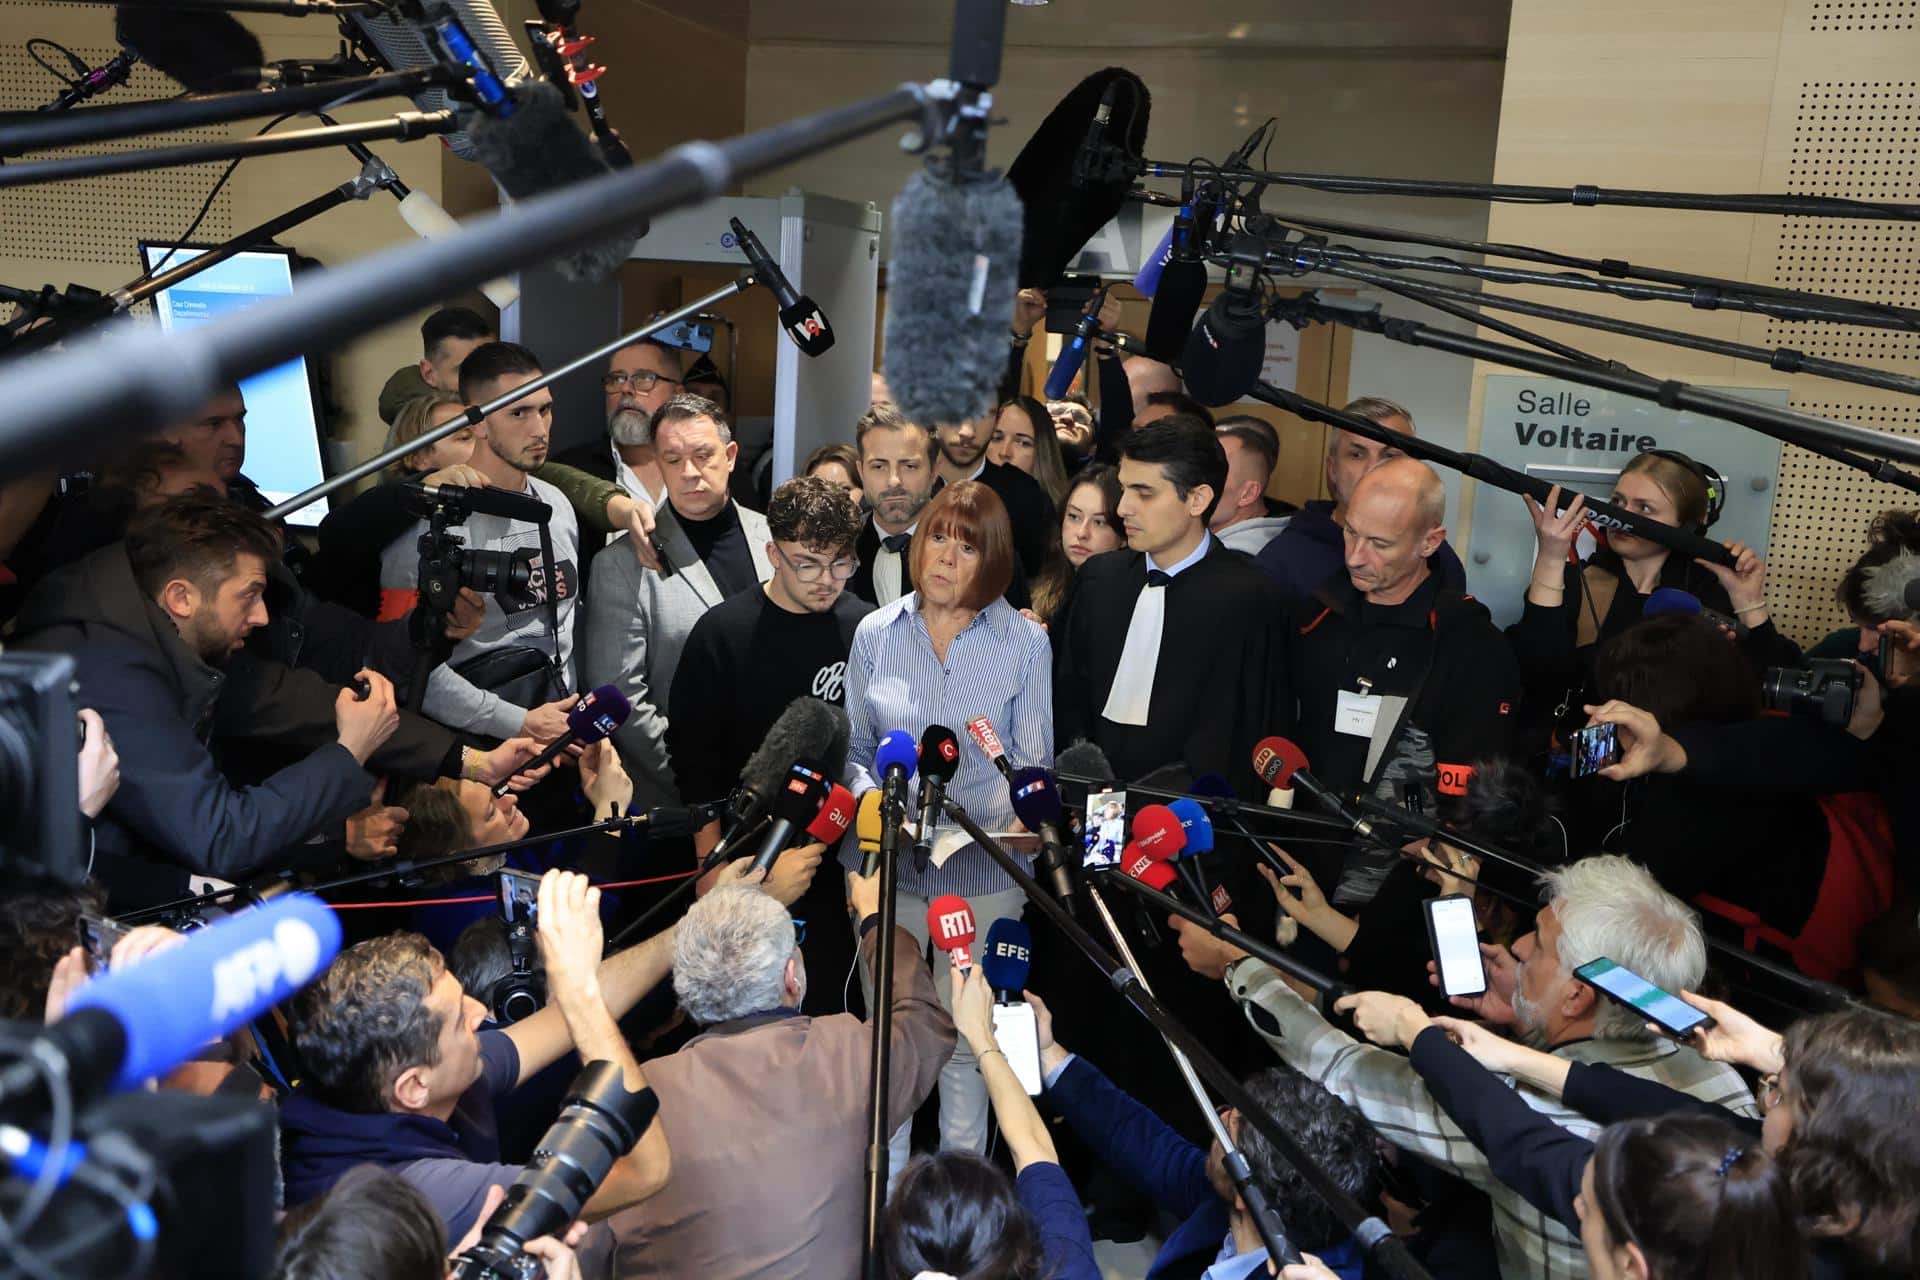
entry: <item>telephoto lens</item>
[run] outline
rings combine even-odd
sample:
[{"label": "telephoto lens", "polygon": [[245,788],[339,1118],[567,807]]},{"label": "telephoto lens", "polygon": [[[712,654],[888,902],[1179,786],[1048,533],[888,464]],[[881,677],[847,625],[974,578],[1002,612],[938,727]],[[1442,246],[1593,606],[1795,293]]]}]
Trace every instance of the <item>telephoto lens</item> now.
[{"label": "telephoto lens", "polygon": [[1803,667],[1769,668],[1763,675],[1762,700],[1765,709],[1821,720],[1830,725],[1845,726],[1851,718],[1856,698],[1864,680],[1857,664],[1843,659],[1808,659]]},{"label": "telephoto lens", "polygon": [[457,1261],[453,1273],[461,1280],[535,1280],[543,1274],[538,1260],[522,1252],[527,1240],[564,1234],[616,1162],[630,1150],[658,1112],[658,1102],[653,1090],[626,1091],[620,1066],[603,1060],[589,1063],[573,1083],[557,1119],[542,1138],[533,1155],[483,1229],[479,1241]]}]

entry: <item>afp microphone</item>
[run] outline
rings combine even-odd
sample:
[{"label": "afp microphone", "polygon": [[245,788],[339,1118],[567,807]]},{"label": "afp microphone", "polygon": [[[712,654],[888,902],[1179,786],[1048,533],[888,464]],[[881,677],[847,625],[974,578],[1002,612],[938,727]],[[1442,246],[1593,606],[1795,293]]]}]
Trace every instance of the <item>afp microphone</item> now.
[{"label": "afp microphone", "polygon": [[990,927],[984,943],[981,961],[984,976],[1001,1004],[1023,1004],[1022,996],[1031,968],[1031,933],[1027,926],[1018,918],[1002,917]]},{"label": "afp microphone", "polygon": [[933,899],[929,905],[927,918],[929,935],[934,945],[947,953],[952,966],[963,973],[971,969],[973,963],[969,950],[975,940],[976,930],[970,907],[964,899],[956,895],[948,894]]},{"label": "afp microphone", "polygon": [[773,292],[778,303],[780,323],[798,348],[809,357],[819,357],[834,345],[834,334],[822,311],[810,298],[797,293],[779,265],[772,258],[759,238],[737,218],[731,218],[730,225],[737,245],[748,259],[757,278]]},{"label": "afp microphone", "polygon": [[[65,1016],[33,1036],[65,1059],[76,1107],[105,1091],[131,1089],[180,1065],[209,1041],[222,1037],[294,995],[330,964],[340,948],[342,930],[335,913],[316,897],[295,893],[216,922],[141,962],[88,981],[70,998]],[[21,1060],[0,1071],[0,1104],[40,1091],[43,1074]]]},{"label": "afp microphone", "polygon": [[1265,783],[1274,789],[1287,790],[1296,785],[1304,790],[1331,814],[1350,826],[1357,835],[1370,838],[1374,833],[1370,820],[1353,813],[1336,792],[1324,785],[1309,772],[1306,754],[1291,740],[1271,735],[1256,744],[1253,761],[1256,772]]},{"label": "afp microphone", "polygon": [[[567,711],[567,730],[518,772],[532,771],[550,764],[574,744],[591,745],[609,737],[624,724],[631,711],[630,701],[614,685],[608,684],[594,690]],[[493,795],[504,796],[511,788],[511,778],[496,784]]]}]

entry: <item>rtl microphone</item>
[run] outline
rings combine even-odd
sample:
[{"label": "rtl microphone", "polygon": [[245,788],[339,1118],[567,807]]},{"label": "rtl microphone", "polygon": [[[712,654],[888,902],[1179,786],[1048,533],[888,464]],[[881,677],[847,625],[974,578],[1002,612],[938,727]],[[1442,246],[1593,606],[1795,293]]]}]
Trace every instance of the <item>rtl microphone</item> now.
[{"label": "rtl microphone", "polygon": [[964,974],[973,964],[968,948],[975,942],[976,931],[971,909],[963,898],[951,893],[934,898],[929,904],[927,919],[929,935],[934,945],[947,953],[952,966]]},{"label": "rtl microphone", "polygon": [[1062,838],[1060,826],[1064,813],[1056,781],[1052,773],[1042,768],[1030,767],[1015,772],[1009,786],[1010,801],[1016,815],[1027,829],[1039,835],[1043,847],[1038,865],[1050,878],[1057,898],[1064,904],[1071,905],[1074,885]]},{"label": "rtl microphone", "polygon": [[1096,306],[1082,316],[1074,332],[1062,347],[1045,384],[1045,396],[1051,400],[1060,399],[1067,395],[1086,360],[1093,340],[1100,333]]},{"label": "rtl microphone", "polygon": [[[606,739],[625,723],[631,712],[630,702],[615,685],[602,685],[585,696],[567,712],[567,730],[543,749],[541,753],[517,772],[531,771],[550,764],[575,743],[589,745]],[[503,797],[511,788],[511,778],[496,785],[492,794]]]},{"label": "rtl microphone", "polygon": [[795,770],[773,804],[773,821],[753,860],[752,868],[766,873],[784,849],[793,832],[814,822],[828,799],[829,789],[825,777],[817,774],[804,774]]},{"label": "rtl microphone", "polygon": [[930,855],[933,836],[945,788],[958,770],[959,750],[956,735],[945,726],[931,725],[923,733],[918,746],[917,761],[920,781],[918,825],[918,837],[915,847],[917,868],[924,871]]},{"label": "rtl microphone", "polygon": [[1023,1004],[1023,994],[1031,967],[1031,933],[1027,926],[1018,918],[1000,918],[990,927],[984,943],[981,964],[985,978],[996,994],[997,1002],[1003,1004]]},{"label": "rtl microphone", "polygon": [[[1259,379],[1265,352],[1265,318],[1263,301],[1255,291],[1230,286],[1214,299],[1186,342],[1180,367],[1189,392],[1208,406],[1223,406],[1244,398]],[[1162,297],[1167,292],[1163,280]]]},{"label": "rtl microphone", "polygon": [[1372,838],[1373,828],[1369,820],[1353,813],[1339,796],[1309,773],[1306,754],[1291,740],[1271,735],[1256,745],[1253,761],[1257,774],[1271,787],[1284,790],[1296,785],[1303,789],[1324,808],[1350,826],[1355,833],[1366,838]]},{"label": "rtl microphone", "polygon": [[888,841],[896,836],[899,828],[895,824],[904,822],[908,783],[915,773],[919,754],[916,740],[906,730],[891,730],[878,741],[875,753],[875,767],[882,776],[881,847],[863,861],[863,875],[872,876],[878,868],[878,858],[882,853],[894,857],[898,850],[884,847]]},{"label": "rtl microphone", "polygon": [[967,721],[967,731],[982,752],[1003,776],[1011,782],[1015,776],[1015,769],[1007,757],[1003,746],[989,717],[981,716]]},{"label": "rtl microphone", "polygon": [[819,357],[834,345],[834,336],[830,326],[820,309],[810,298],[797,293],[779,265],[769,254],[760,239],[739,218],[731,218],[730,225],[736,244],[747,257],[757,278],[773,292],[778,303],[780,323],[801,351],[811,357]]},{"label": "rtl microphone", "polygon": [[[207,1042],[226,1035],[294,995],[327,966],[339,951],[342,931],[336,914],[318,898],[297,892],[213,923],[134,966],[116,969],[81,986],[69,1001],[65,1016],[33,1036],[65,1059],[76,1107],[105,1091],[131,1089],[184,1063]],[[40,1090],[43,1074],[23,1059],[0,1071],[0,1104]]]}]

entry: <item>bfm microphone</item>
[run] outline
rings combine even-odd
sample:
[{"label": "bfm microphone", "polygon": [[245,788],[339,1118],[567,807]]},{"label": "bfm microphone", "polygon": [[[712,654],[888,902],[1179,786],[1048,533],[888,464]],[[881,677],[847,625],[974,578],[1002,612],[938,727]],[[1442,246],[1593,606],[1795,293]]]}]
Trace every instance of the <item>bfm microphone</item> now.
[{"label": "bfm microphone", "polygon": [[855,803],[850,791],[841,784],[835,783],[831,787],[826,798],[814,820],[806,826],[806,834],[813,840],[831,847],[844,837],[855,817]]},{"label": "bfm microphone", "polygon": [[[564,733],[546,746],[539,755],[517,772],[527,772],[550,764],[574,744],[591,745],[609,737],[624,724],[631,711],[630,702],[615,685],[608,684],[593,690],[567,711],[567,727]],[[511,778],[494,786],[493,795],[504,796],[511,788]]]},{"label": "bfm microphone", "polygon": [[855,817],[855,828],[858,845],[863,857],[863,875],[871,875],[881,848],[882,824],[882,797],[879,790],[869,790],[860,796]]},{"label": "bfm microphone", "polygon": [[[330,964],[340,948],[342,929],[333,911],[312,895],[297,893],[220,920],[134,966],[118,969],[84,984],[69,1001],[66,1015],[34,1036],[65,1059],[77,1107],[105,1091],[133,1089],[185,1062],[208,1041],[225,1035],[294,995]],[[39,1090],[42,1074],[23,1061],[0,1070],[0,1100],[10,1101]]]},{"label": "bfm microphone", "polygon": [[757,278],[773,292],[778,303],[780,323],[799,349],[810,357],[819,357],[834,345],[834,336],[830,325],[818,306],[810,298],[797,293],[779,265],[769,254],[760,239],[738,218],[731,218],[730,226],[737,245],[747,257]]},{"label": "bfm microphone", "polygon": [[967,722],[967,730],[981,751],[1007,780],[1012,781],[1015,776],[1015,771],[989,718],[981,715]]},{"label": "bfm microphone", "polygon": [[1256,745],[1253,761],[1256,772],[1270,787],[1284,790],[1296,785],[1303,789],[1324,808],[1350,826],[1355,833],[1365,838],[1372,838],[1373,828],[1370,821],[1353,813],[1336,793],[1322,783],[1309,772],[1307,758],[1302,750],[1290,740],[1271,735]]},{"label": "bfm microphone", "polygon": [[925,870],[945,788],[958,770],[959,750],[956,735],[944,725],[929,725],[918,743],[917,762],[920,782],[916,853],[916,867]]},{"label": "bfm microphone", "polygon": [[1027,926],[1018,918],[1000,918],[990,927],[984,943],[981,964],[985,978],[996,993],[997,1002],[1003,1004],[1024,1003],[1022,996],[1031,968],[1031,933]]},{"label": "bfm microphone", "polygon": [[927,919],[929,934],[933,945],[946,952],[953,967],[964,973],[971,969],[973,961],[968,950],[975,940],[976,931],[972,913],[966,901],[957,895],[947,894],[934,898],[929,905]]},{"label": "bfm microphone", "polygon": [[1186,341],[1180,367],[1190,393],[1208,406],[1223,406],[1244,398],[1259,379],[1265,352],[1265,307],[1257,291],[1230,286],[1215,298]]},{"label": "bfm microphone", "polygon": [[1231,910],[1232,900],[1224,885],[1209,885],[1200,855],[1212,852],[1215,846],[1214,831],[1210,816],[1197,800],[1186,796],[1169,802],[1167,808],[1180,820],[1185,838],[1179,867],[1190,866],[1200,889],[1205,894],[1200,903],[1217,918]]},{"label": "bfm microphone", "polygon": [[773,803],[773,822],[757,850],[752,865],[753,869],[766,872],[784,849],[793,832],[812,823],[824,807],[829,795],[829,784],[822,775],[802,772],[797,767]]},{"label": "bfm microphone", "polygon": [[[907,799],[907,785],[915,773],[918,759],[918,746],[912,736],[904,730],[891,730],[881,738],[876,746],[875,767],[882,775],[882,820],[883,844],[889,817],[896,816],[903,821]],[[870,876],[877,872],[879,855],[896,856],[896,849],[877,849],[863,861],[863,875]]]},{"label": "bfm microphone", "polygon": [[1086,360],[1093,340],[1100,332],[1097,315],[1098,305],[1082,316],[1074,332],[1062,347],[1045,384],[1044,394],[1048,400],[1058,400],[1067,395]]},{"label": "bfm microphone", "polygon": [[1042,845],[1039,867],[1050,879],[1057,898],[1070,908],[1075,887],[1066,855],[1060,825],[1064,812],[1056,781],[1052,773],[1042,768],[1031,767],[1015,772],[1009,787],[1010,802],[1017,816],[1025,827],[1039,835]]}]

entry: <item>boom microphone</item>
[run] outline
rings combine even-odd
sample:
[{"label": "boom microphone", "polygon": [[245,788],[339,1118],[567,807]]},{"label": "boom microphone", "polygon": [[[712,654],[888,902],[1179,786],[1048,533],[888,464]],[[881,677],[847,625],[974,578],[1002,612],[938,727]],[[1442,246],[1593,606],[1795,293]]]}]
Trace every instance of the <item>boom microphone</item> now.
[{"label": "boom microphone", "polygon": [[1170,364],[1182,361],[1197,310],[1203,301],[1208,282],[1206,269],[1198,245],[1194,198],[1189,194],[1184,198],[1170,233],[1172,239],[1166,263],[1156,280],[1145,338],[1146,353],[1151,359]]},{"label": "boom microphone", "polygon": [[773,292],[778,303],[780,323],[799,349],[810,357],[819,357],[834,345],[834,334],[822,311],[810,298],[797,293],[779,265],[768,253],[763,243],[739,218],[731,218],[730,225],[737,245],[747,257],[758,279]]},{"label": "boom microphone", "polygon": [[[590,745],[604,740],[624,724],[631,711],[630,701],[616,686],[609,684],[595,689],[568,710],[566,731],[544,748],[541,753],[518,772],[529,772],[550,764],[574,744]],[[504,796],[511,788],[511,779],[505,779],[495,786],[493,795]]]},{"label": "boom microphone", "polygon": [[1270,787],[1283,790],[1298,785],[1333,815],[1349,825],[1356,834],[1369,839],[1374,834],[1371,821],[1353,813],[1333,790],[1327,787],[1309,772],[1307,758],[1302,750],[1290,740],[1271,735],[1256,744],[1253,761],[1257,774]]},{"label": "boom microphone", "polygon": [[[401,17],[395,6],[378,11],[360,10],[344,14],[343,30],[392,72],[415,70],[438,65],[442,59],[419,27]],[[445,0],[471,43],[500,79],[511,85],[530,79],[532,72],[490,0]],[[417,108],[427,113],[454,107],[445,89],[430,89],[410,95]],[[462,160],[477,161],[479,157],[469,134],[463,131],[443,136],[444,145]]]},{"label": "boom microphone", "polygon": [[[64,1059],[77,1106],[104,1091],[131,1089],[180,1065],[209,1041],[225,1035],[294,995],[330,963],[340,948],[342,932],[338,918],[326,904],[309,894],[293,893],[264,906],[224,918],[134,966],[118,969],[85,983],[69,1000],[66,1015],[33,1037]],[[0,1102],[11,1101],[39,1090],[44,1074],[26,1061],[18,1061],[0,1071]]]},{"label": "boom microphone", "polygon": [[1045,384],[1044,394],[1048,400],[1059,400],[1067,395],[1086,360],[1093,340],[1100,332],[1096,306],[1082,316],[1074,332],[1062,347]]},{"label": "boom microphone", "polygon": [[447,503],[460,506],[467,512],[493,515],[506,519],[535,523],[546,523],[552,519],[552,509],[539,497],[494,486],[466,486],[429,484],[423,481],[408,482],[408,487],[420,496],[411,500],[409,505],[423,511],[429,511],[444,498]]},{"label": "boom microphone", "polygon": [[[1141,171],[1150,114],[1150,95],[1139,77],[1123,68],[1109,67],[1090,75],[1069,91],[1044,119],[1008,169],[1008,181],[1031,216],[1027,217],[1018,271],[1019,287],[1047,288],[1055,284],[1091,238],[1119,214],[1135,175]],[[1102,136],[1103,162],[1087,169],[1085,181],[1076,181],[1075,171],[1102,104],[1109,101],[1124,123],[1117,130],[1110,124]],[[1005,361],[1004,341],[998,359]]]},{"label": "boom microphone", "polygon": [[975,942],[976,930],[971,910],[966,900],[952,893],[934,898],[929,905],[927,919],[929,934],[933,945],[948,953],[950,964],[964,974],[973,964],[968,948]]},{"label": "boom microphone", "polygon": [[996,993],[998,1004],[1020,1004],[1031,967],[1032,943],[1030,929],[1018,918],[1004,917],[995,921],[989,929],[984,943],[981,964],[985,978]]},{"label": "boom microphone", "polygon": [[1187,340],[1181,360],[1181,372],[1190,393],[1212,408],[1231,404],[1245,397],[1259,379],[1265,355],[1265,322],[1263,302],[1255,291],[1230,287],[1216,297]]}]

